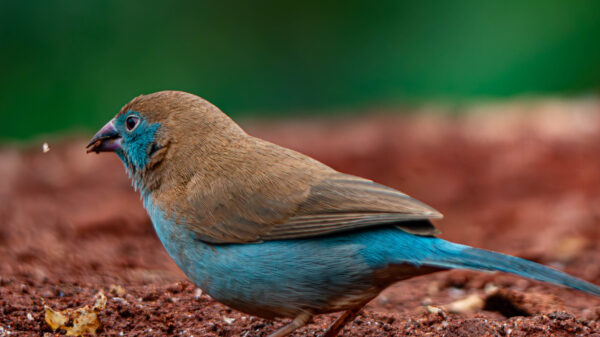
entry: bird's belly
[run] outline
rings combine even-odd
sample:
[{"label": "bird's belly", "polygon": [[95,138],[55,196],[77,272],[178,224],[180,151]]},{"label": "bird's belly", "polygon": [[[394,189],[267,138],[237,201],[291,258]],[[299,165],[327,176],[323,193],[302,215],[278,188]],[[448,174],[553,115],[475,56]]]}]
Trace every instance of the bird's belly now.
[{"label": "bird's belly", "polygon": [[335,247],[324,245],[306,240],[299,241],[278,241],[250,244],[211,245],[198,241],[170,249],[171,255],[186,274],[192,281],[218,301],[243,312],[267,318],[282,317],[294,317],[304,311],[319,313],[339,311],[351,308],[370,300],[378,294],[382,288],[372,277],[373,272],[369,266],[356,255],[356,249],[352,244]]},{"label": "bird's belly", "polygon": [[248,244],[226,244],[212,245],[196,239],[195,234],[150,213],[158,236],[168,252],[178,265],[193,282],[216,300],[238,310],[264,318],[293,317],[302,312],[309,311],[316,314],[350,309],[375,297],[382,290],[396,280],[413,276],[410,271],[405,275],[390,275],[384,271],[399,265],[387,260],[387,255],[375,248],[386,235],[401,235],[399,230],[386,230],[304,239],[272,241]]},{"label": "bird's belly", "polygon": [[272,241],[253,244],[236,244],[212,245],[195,239],[193,234],[173,224],[152,217],[154,226],[159,237],[168,252],[177,264],[193,282],[216,300],[233,308],[250,314],[267,318],[282,317],[293,317],[304,311],[319,313],[344,310],[365,302],[376,296],[383,288],[372,279],[373,271],[360,254],[361,246],[350,241],[338,240],[334,243],[326,240],[296,240]]}]

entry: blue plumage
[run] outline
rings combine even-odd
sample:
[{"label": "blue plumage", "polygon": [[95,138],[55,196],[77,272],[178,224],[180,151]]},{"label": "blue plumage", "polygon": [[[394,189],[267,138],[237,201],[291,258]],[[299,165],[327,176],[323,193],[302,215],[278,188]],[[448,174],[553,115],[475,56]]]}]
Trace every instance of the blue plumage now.
[{"label": "blue plumage", "polygon": [[281,240],[250,244],[235,244],[213,245],[197,240],[193,232],[185,230],[164,218],[164,213],[148,202],[148,210],[157,233],[170,255],[191,280],[218,301],[226,304],[238,310],[267,318],[282,317],[294,317],[304,311],[310,311],[316,314],[341,310],[350,302],[361,304],[371,299],[393,282],[431,272],[433,269],[446,269],[455,268],[509,272],[525,277],[574,288],[600,296],[600,288],[556,270],[518,258],[449,242],[438,238],[413,235],[390,226],[307,239]]},{"label": "blue plumage", "polygon": [[[127,115],[123,114],[117,118],[114,123],[115,127],[122,135],[121,148],[115,151],[126,167],[130,176],[136,172],[145,168],[149,160],[149,151],[154,140],[156,133],[160,127],[160,123],[149,123],[146,119],[142,118],[138,112],[130,111]],[[140,119],[135,129],[130,132],[126,132],[126,118],[130,116],[136,116]]]}]

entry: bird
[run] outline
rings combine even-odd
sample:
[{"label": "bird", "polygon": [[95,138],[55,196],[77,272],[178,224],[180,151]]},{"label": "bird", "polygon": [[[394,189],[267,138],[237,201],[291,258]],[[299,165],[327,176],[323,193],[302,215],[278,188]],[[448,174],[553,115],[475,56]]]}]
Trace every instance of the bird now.
[{"label": "bird", "polygon": [[335,337],[345,325],[353,320],[363,307],[383,290],[395,282],[430,273],[452,269],[505,272],[578,290],[600,296],[600,287],[552,268],[516,257],[451,242],[440,238],[432,220],[441,219],[443,215],[431,207],[397,190],[360,177],[339,172],[308,156],[250,135],[217,107],[196,95],[180,91],[162,91],[134,97],[88,142],[87,153],[114,152],[121,160],[150,218],[158,237],[173,260],[192,282],[217,301],[239,311],[266,319],[287,318],[292,320],[272,333],[271,337],[286,336],[309,323],[315,315],[343,312],[322,336]]}]

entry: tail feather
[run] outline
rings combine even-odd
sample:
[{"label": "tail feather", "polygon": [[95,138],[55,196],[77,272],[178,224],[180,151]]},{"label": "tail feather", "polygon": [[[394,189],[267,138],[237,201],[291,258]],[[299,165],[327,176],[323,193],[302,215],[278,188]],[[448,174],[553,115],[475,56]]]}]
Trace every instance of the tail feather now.
[{"label": "tail feather", "polygon": [[432,255],[421,262],[425,265],[444,268],[464,269],[468,269],[490,271],[501,271],[557,285],[560,285],[576,289],[598,296],[600,296],[600,287],[557,270],[531,261],[491,251],[466,246],[443,241],[446,244],[436,247],[442,251]]}]

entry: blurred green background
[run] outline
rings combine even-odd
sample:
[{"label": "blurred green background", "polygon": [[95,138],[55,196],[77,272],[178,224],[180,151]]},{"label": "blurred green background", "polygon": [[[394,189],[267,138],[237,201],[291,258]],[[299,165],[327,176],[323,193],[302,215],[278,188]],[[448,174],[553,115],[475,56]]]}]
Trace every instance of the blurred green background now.
[{"label": "blurred green background", "polygon": [[28,139],[37,135],[77,129],[95,131],[117,112],[120,107],[136,95],[166,89],[185,90],[207,98],[232,116],[285,115],[309,112],[350,111],[370,106],[444,100],[449,102],[530,95],[565,95],[596,94],[600,86],[600,2],[596,1],[343,1],[334,2],[310,1],[107,1],[56,0],[23,1],[1,0],[0,5],[0,38],[2,70],[0,84],[0,139]]}]

